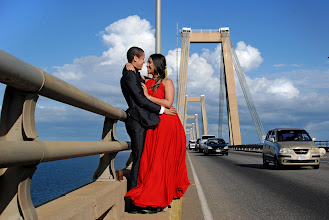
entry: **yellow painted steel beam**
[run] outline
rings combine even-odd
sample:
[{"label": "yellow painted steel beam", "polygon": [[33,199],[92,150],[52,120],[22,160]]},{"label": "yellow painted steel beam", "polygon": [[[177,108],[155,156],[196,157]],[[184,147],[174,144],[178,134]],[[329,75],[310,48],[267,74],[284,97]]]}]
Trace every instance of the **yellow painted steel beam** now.
[{"label": "yellow painted steel beam", "polygon": [[216,32],[212,33],[206,32],[201,33],[199,32],[191,32],[190,37],[190,43],[221,43],[222,41],[222,36],[220,32]]},{"label": "yellow painted steel beam", "polygon": [[201,102],[201,97],[187,97],[187,101],[190,102]]}]

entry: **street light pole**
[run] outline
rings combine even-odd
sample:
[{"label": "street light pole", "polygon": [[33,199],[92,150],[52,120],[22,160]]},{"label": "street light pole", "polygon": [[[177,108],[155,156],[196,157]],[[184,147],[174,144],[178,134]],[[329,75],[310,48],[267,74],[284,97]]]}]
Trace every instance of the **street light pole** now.
[{"label": "street light pole", "polygon": [[156,36],[155,49],[155,53],[160,54],[161,52],[161,0],[156,0]]}]

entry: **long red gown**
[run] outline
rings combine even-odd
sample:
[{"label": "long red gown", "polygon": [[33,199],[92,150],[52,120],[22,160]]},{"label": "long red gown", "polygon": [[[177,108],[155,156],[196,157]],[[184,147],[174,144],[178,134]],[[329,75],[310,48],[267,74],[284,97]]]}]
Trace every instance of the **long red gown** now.
[{"label": "long red gown", "polygon": [[[170,115],[162,114],[160,116],[161,122],[157,125],[147,130],[143,153],[141,159],[138,177],[137,186],[126,193],[126,196],[130,198],[136,206],[145,207],[165,207],[169,205],[173,199],[182,197],[190,184],[187,174],[186,163],[186,138],[184,130],[178,115]],[[151,79],[146,82],[149,94],[154,97],[164,99],[165,95],[164,86],[162,83],[155,94],[151,89],[151,86],[155,83],[155,79]]]}]

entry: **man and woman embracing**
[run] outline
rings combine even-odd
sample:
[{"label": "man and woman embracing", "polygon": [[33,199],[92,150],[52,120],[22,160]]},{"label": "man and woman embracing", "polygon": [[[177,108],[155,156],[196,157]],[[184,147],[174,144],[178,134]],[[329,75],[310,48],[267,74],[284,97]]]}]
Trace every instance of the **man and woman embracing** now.
[{"label": "man and woman embracing", "polygon": [[153,77],[149,79],[139,74],[145,61],[145,53],[141,48],[135,47],[131,47],[127,53],[128,62],[124,68],[122,73],[122,77],[120,82],[122,91],[128,105],[127,114],[127,118],[125,121],[126,129],[131,139],[132,159],[133,163],[128,184],[128,191],[125,197],[129,203],[126,211],[130,213],[141,213],[148,214],[166,210],[173,199],[182,197],[190,184],[188,179],[185,160],[186,154],[186,138],[184,129],[173,105],[175,91],[172,80],[166,77],[166,60],[164,56],[160,54],[154,54],[149,57],[147,64],[147,70]]}]

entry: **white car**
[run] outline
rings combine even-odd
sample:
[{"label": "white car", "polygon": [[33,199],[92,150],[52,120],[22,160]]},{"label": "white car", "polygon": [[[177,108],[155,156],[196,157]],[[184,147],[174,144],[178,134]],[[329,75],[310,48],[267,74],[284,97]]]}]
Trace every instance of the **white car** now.
[{"label": "white car", "polygon": [[190,140],[188,145],[188,149],[191,150],[191,149],[195,149],[196,144],[196,140]]}]

